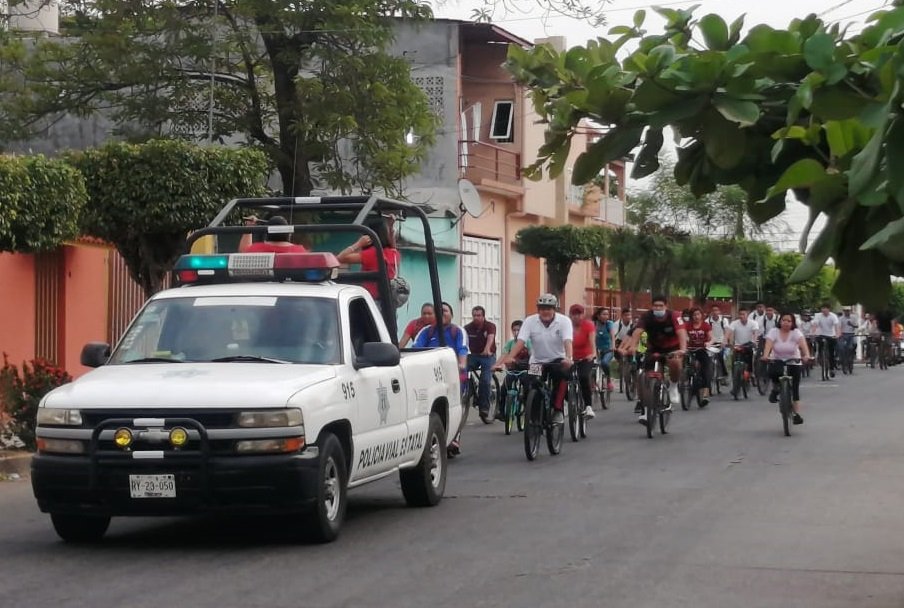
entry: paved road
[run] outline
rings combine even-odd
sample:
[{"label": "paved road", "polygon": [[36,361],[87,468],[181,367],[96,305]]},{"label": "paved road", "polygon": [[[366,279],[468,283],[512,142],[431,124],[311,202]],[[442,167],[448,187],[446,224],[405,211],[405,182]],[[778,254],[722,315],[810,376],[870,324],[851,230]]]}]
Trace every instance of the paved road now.
[{"label": "paved road", "polygon": [[75,548],[57,541],[47,517],[36,511],[27,482],[0,482],[0,606],[48,606],[337,607],[476,607],[507,606],[755,608],[819,607],[900,608],[904,601],[904,413],[901,403],[904,369],[885,372],[857,369],[857,376],[828,383],[805,381],[806,422],[791,438],[782,437],[777,409],[761,398],[739,403],[718,399],[707,410],[675,413],[670,435],[647,440],[622,399],[596,419],[591,440],[579,445],[566,443],[563,455],[526,463],[519,437],[503,437],[500,425],[470,427],[463,456],[452,463],[446,499],[437,509],[406,509],[394,479],[353,492],[349,518],[340,541],[326,546],[301,546],[282,541],[280,520],[257,522],[228,519],[116,519],[103,545]]}]

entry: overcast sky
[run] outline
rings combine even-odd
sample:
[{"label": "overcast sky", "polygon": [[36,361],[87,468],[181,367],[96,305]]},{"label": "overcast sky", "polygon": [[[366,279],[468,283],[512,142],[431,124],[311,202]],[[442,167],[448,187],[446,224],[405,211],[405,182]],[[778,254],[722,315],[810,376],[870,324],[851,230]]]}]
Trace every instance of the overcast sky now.
[{"label": "overcast sky", "polygon": [[[614,0],[606,6],[607,25],[596,29],[586,22],[556,15],[544,16],[540,0],[514,0],[522,11],[505,14],[499,10],[494,17],[494,22],[509,31],[530,41],[547,36],[566,36],[568,46],[583,45],[587,40],[606,35],[608,28],[617,25],[630,25],[635,11],[642,8],[648,10],[644,28],[651,32],[659,31],[664,23],[653,10],[652,5],[679,9],[699,5],[694,14],[700,16],[710,13],[717,13],[729,22],[746,13],[745,29],[763,22],[777,28],[786,27],[791,20],[813,13],[828,21],[850,24],[849,33],[856,33],[863,25],[863,20],[876,10],[891,4],[890,0],[759,0],[751,1],[729,0],[695,0],[685,1],[667,0],[651,3],[640,0]],[[783,217],[794,232],[782,242],[772,243],[783,249],[794,248],[807,218],[807,208],[795,202],[791,204]],[[436,11],[437,16],[466,19],[471,19],[473,9],[481,4],[480,0],[447,0]],[[629,181],[629,190],[633,184]]]}]

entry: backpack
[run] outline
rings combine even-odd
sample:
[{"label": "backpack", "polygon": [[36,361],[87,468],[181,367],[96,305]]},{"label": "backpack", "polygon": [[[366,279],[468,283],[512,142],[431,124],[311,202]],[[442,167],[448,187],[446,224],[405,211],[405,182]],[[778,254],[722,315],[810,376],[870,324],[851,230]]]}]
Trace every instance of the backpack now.
[{"label": "backpack", "polygon": [[408,302],[411,291],[409,282],[399,274],[401,266],[401,254],[396,249],[396,269],[395,276],[389,280],[390,294],[391,305],[395,308],[399,308],[403,306]]}]

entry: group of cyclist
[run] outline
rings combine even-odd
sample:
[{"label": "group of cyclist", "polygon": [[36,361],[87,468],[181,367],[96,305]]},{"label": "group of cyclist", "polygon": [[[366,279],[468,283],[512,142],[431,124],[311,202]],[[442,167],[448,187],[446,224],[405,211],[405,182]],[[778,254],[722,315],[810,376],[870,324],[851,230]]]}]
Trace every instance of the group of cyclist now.
[{"label": "group of cyclist", "polygon": [[[804,310],[799,317],[791,312],[780,312],[759,301],[751,311],[742,306],[733,322],[723,315],[720,305],[713,303],[707,316],[701,308],[678,311],[669,309],[666,297],[654,296],[650,309],[636,319],[629,308],[622,309],[618,319],[613,321],[607,308],[597,308],[588,320],[584,306],[573,303],[566,316],[558,311],[558,299],[552,294],[542,294],[537,301],[536,313],[511,324],[512,337],[504,344],[499,359],[495,358],[496,326],[487,320],[485,310],[479,305],[472,310],[472,322],[447,336],[447,343],[453,344],[461,356],[462,380],[466,383],[468,370],[480,370],[480,384],[476,402],[482,421],[490,423],[490,379],[495,370],[520,371],[537,364],[551,387],[552,424],[564,424],[564,406],[569,380],[577,379],[585,419],[594,418],[593,399],[594,390],[613,391],[610,370],[611,360],[636,362],[641,370],[650,370],[655,359],[665,360],[669,378],[667,410],[680,401],[679,384],[685,357],[693,358],[701,373],[698,401],[701,408],[708,406],[714,372],[723,380],[728,377],[727,355],[744,362],[747,370],[756,370],[755,357],[759,357],[772,384],[769,401],[778,402],[780,377],[790,376],[794,425],[802,425],[800,390],[801,366],[809,363],[818,349],[826,349],[831,367],[829,372],[834,378],[837,344],[843,349],[854,349],[855,335],[880,335],[894,331],[891,314],[868,315],[862,325],[848,306],[837,316],[826,303],[815,316]],[[403,334],[402,347],[414,338],[416,346],[431,345],[428,333],[433,320],[432,306],[425,303],[421,318],[411,322]],[[506,375],[495,418],[505,420],[505,396],[515,380]],[[647,424],[643,394],[639,394],[635,411],[641,424]],[[451,324],[451,308],[444,304],[444,320]],[[593,371],[599,366],[604,385],[598,385]]]}]

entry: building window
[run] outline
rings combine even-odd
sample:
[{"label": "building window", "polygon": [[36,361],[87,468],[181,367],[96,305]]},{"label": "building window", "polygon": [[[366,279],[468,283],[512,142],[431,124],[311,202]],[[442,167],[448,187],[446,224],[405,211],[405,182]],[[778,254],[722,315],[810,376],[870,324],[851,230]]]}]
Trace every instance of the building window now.
[{"label": "building window", "polygon": [[513,142],[513,119],[514,101],[495,101],[492,118],[490,138],[500,142]]}]

